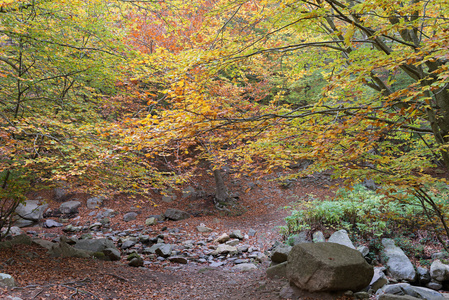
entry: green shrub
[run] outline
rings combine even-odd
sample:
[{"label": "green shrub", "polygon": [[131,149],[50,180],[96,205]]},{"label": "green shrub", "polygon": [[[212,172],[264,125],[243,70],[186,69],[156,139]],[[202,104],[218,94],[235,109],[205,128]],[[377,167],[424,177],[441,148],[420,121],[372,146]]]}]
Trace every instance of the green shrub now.
[{"label": "green shrub", "polygon": [[[428,219],[425,215],[423,208],[413,196],[409,196],[403,191],[392,193],[389,198],[384,195],[367,189],[361,185],[357,185],[352,189],[340,189],[337,193],[335,199],[323,200],[312,198],[299,204],[297,208],[291,211],[291,215],[285,218],[286,225],[281,227],[281,231],[286,237],[298,231],[324,227],[337,230],[345,229],[354,234],[360,235],[366,239],[384,236],[390,236],[393,232],[411,233],[419,229],[426,229],[429,225]],[[440,186],[435,189],[429,189],[429,194],[441,205],[446,206],[449,199],[449,191],[447,187]]]}]

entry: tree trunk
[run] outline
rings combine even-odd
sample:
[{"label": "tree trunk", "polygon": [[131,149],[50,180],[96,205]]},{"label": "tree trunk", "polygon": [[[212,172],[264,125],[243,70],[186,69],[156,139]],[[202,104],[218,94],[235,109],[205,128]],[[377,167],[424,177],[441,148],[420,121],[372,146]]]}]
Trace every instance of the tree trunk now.
[{"label": "tree trunk", "polygon": [[228,202],[231,198],[228,193],[228,191],[223,179],[223,177],[219,169],[214,169],[213,172],[215,180],[216,188],[216,192],[215,196],[216,202]]}]

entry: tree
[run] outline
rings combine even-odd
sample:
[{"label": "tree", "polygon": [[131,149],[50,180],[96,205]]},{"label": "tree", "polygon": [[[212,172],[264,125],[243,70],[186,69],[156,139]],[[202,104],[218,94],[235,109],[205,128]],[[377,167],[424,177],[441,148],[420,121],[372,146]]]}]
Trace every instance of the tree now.
[{"label": "tree", "polygon": [[105,160],[105,151],[109,146],[107,140],[101,138],[99,130],[105,120],[101,115],[105,103],[104,95],[114,93],[116,81],[118,77],[115,68],[122,63],[125,50],[119,39],[123,29],[109,23],[114,21],[112,9],[106,2],[94,1],[1,1],[0,14],[0,200],[2,198],[0,227],[4,227],[10,214],[5,212],[13,211],[30,187],[60,181],[79,181],[90,186],[96,181],[93,175],[99,173],[99,167]]},{"label": "tree", "polygon": [[[434,203],[427,195],[426,191],[432,183],[445,180],[431,175],[425,170],[438,164],[448,166],[449,113],[447,40],[449,29],[447,23],[448,8],[444,1],[350,1],[321,0],[313,1],[259,1],[215,2],[205,20],[213,25],[206,30],[200,27],[203,38],[200,43],[171,53],[159,48],[153,55],[152,63],[166,72],[163,77],[167,87],[164,94],[165,107],[139,121],[139,128],[151,135],[137,139],[149,149],[167,149],[186,151],[193,146],[199,153],[213,159],[218,165],[225,162],[242,171],[256,172],[270,172],[279,167],[287,167],[298,160],[309,159],[315,161],[305,172],[333,169],[335,176],[345,178],[348,185],[367,179],[373,179],[388,191],[401,190],[414,195],[433,212],[428,218],[445,223],[445,216],[441,204]],[[318,99],[292,107],[282,105],[285,92],[280,87],[267,104],[242,96],[242,90],[250,86],[249,76],[262,74],[266,78],[278,78],[290,85],[318,72],[327,83]],[[166,57],[163,64],[154,58]]]}]

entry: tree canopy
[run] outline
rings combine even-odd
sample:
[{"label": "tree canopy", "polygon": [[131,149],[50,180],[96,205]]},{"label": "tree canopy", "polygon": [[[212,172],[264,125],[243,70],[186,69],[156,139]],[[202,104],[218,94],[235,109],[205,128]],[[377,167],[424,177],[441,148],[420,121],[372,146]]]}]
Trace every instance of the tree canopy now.
[{"label": "tree canopy", "polygon": [[348,185],[368,179],[382,186],[385,192],[401,189],[433,207],[441,215],[441,208],[428,197],[427,190],[435,181],[445,181],[428,173],[428,168],[449,167],[449,115],[448,72],[449,8],[445,1],[352,1],[321,0],[311,1],[274,0],[226,1],[72,1],[1,1],[0,83],[1,87],[0,173],[5,187],[13,171],[20,177],[65,180],[72,178],[99,185],[98,174],[102,172],[110,185],[114,174],[132,180],[134,189],[146,192],[149,186],[156,187],[179,182],[193,175],[200,162],[206,161],[215,172],[225,165],[239,174],[261,174],[291,167],[306,159],[314,162],[293,176],[330,169],[336,177],[344,178]]}]

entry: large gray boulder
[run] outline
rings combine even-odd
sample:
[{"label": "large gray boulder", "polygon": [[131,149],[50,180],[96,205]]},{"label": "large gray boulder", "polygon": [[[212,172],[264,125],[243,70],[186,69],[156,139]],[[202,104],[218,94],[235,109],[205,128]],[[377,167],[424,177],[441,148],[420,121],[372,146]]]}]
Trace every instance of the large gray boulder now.
[{"label": "large gray boulder", "polygon": [[60,239],[62,240],[58,243],[54,244],[51,249],[47,252],[47,254],[53,257],[61,257],[63,258],[68,257],[89,258],[90,256],[89,252],[80,249],[76,249],[68,244],[66,243],[65,239]]},{"label": "large gray boulder", "polygon": [[444,264],[438,259],[432,263],[432,264],[430,268],[430,277],[435,280],[440,282],[449,280],[449,266]]},{"label": "large gray boulder", "polygon": [[358,291],[368,286],[374,274],[373,267],[366,262],[360,252],[342,245],[334,243],[302,243],[293,247],[288,256],[287,273],[287,278],[295,285],[299,288],[310,292],[333,291],[345,291],[347,290]]},{"label": "large gray boulder", "polygon": [[74,246],[74,248],[84,250],[90,252],[104,252],[102,251],[108,248],[110,248],[116,249],[116,248],[114,244],[111,240],[103,238],[104,239],[84,239],[78,240]]},{"label": "large gray boulder", "polygon": [[190,218],[190,214],[184,211],[183,211],[176,209],[168,208],[164,214],[166,218],[172,220],[177,221],[185,219]]},{"label": "large gray boulder", "polygon": [[73,214],[78,213],[78,209],[81,205],[81,202],[77,201],[68,201],[61,204],[59,209],[61,213],[66,214]]},{"label": "large gray boulder", "polygon": [[331,235],[329,239],[328,238],[328,242],[340,244],[348,247],[352,249],[356,249],[349,237],[347,231],[343,229],[338,231],[337,231]]},{"label": "large gray boulder", "polygon": [[387,268],[387,270],[389,275],[397,280],[405,280],[410,282],[414,282],[416,278],[416,272],[411,262],[405,254],[400,248],[396,246],[393,240],[385,238],[381,240],[384,247],[381,257],[385,259],[382,261]]},{"label": "large gray boulder", "polygon": [[48,207],[48,204],[43,204],[38,200],[28,200],[23,203],[19,204],[15,211],[22,219],[34,221],[38,221],[43,218],[43,214]]}]

